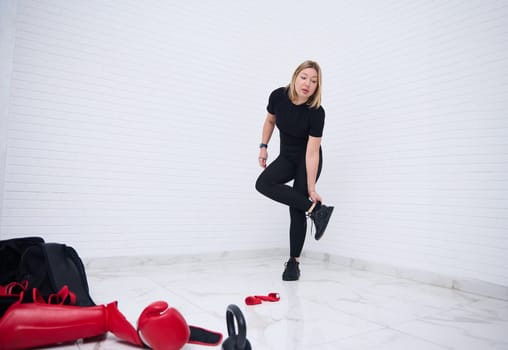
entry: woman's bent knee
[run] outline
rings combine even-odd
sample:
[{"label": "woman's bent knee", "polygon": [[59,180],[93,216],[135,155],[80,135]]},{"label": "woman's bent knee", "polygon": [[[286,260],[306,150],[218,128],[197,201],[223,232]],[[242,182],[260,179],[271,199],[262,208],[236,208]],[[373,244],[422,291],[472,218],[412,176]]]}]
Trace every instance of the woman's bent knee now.
[{"label": "woman's bent knee", "polygon": [[263,194],[266,187],[264,182],[261,174],[261,176],[259,176],[256,182],[255,187],[257,191]]}]

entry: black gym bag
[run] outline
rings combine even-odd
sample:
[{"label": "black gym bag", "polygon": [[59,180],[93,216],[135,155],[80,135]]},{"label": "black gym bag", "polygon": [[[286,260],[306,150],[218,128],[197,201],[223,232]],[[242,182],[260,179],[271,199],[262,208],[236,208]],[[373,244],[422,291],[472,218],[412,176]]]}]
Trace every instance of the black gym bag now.
[{"label": "black gym bag", "polygon": [[28,281],[28,290],[25,292],[23,302],[32,302],[32,291],[35,287],[44,299],[48,300],[49,296],[57,293],[63,286],[68,286],[69,290],[76,295],[76,306],[92,306],[96,305],[90,296],[84,265],[81,259],[74,248],[60,243],[47,243],[40,237],[25,237],[0,241],[0,285],[6,285],[12,282]]}]

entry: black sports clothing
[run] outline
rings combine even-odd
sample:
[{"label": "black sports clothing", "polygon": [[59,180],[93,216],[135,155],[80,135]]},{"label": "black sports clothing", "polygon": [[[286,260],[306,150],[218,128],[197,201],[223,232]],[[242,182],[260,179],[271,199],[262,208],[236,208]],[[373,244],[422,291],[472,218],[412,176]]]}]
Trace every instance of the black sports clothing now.
[{"label": "black sports clothing", "polygon": [[285,269],[281,278],[285,281],[295,281],[299,279],[300,275],[299,262],[297,262],[295,258],[291,257],[285,265]]},{"label": "black sports clothing", "polygon": [[[296,105],[292,103],[288,96],[286,88],[279,88],[272,92],[270,96],[267,111],[275,116],[280,135],[280,154],[259,176],[256,183],[256,189],[261,193],[274,200],[289,206],[290,214],[290,257],[299,257],[303,248],[306,232],[306,219],[305,212],[311,207],[312,203],[308,196],[306,165],[305,159],[308,136],[322,137],[325,113],[322,107],[315,109],[305,104],[301,105]],[[317,178],[319,178],[322,166],[322,152],[320,148],[320,155]],[[286,184],[294,179],[292,187]]]},{"label": "black sports clothing", "polygon": [[297,105],[293,104],[288,95],[288,88],[282,87],[273,91],[270,95],[267,110],[271,114],[276,115],[276,124],[279,130],[281,143],[289,145],[306,145],[308,140],[309,135],[316,137],[322,137],[324,125],[325,112],[322,107],[316,108],[310,108],[307,104]]}]

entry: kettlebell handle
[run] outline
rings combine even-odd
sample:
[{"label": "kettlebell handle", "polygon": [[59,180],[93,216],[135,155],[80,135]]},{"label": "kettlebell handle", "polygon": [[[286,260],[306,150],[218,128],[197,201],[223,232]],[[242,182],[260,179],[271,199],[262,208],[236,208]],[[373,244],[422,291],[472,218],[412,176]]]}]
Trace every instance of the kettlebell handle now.
[{"label": "kettlebell handle", "polygon": [[[229,337],[233,337],[236,336],[236,344],[235,349],[241,350],[246,348],[246,342],[247,344],[246,335],[246,323],[243,314],[237,305],[232,304],[227,307],[226,316],[227,326]],[[235,322],[235,318],[238,326],[238,333],[236,333]]]}]

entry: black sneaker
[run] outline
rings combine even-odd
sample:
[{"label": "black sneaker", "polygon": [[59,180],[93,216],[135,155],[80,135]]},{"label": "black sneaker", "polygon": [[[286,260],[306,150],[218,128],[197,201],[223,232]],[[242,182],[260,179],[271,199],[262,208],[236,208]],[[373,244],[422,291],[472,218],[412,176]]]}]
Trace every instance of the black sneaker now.
[{"label": "black sneaker", "polygon": [[299,262],[297,262],[295,258],[291,257],[286,263],[285,266],[286,266],[282,276],[283,281],[295,281],[299,279],[300,275]]},{"label": "black sneaker", "polygon": [[334,209],[334,206],[318,205],[320,206],[316,208],[310,213],[309,217],[313,220],[316,231],[315,235],[315,239],[318,240],[322,237],[328,224],[329,220]]}]

